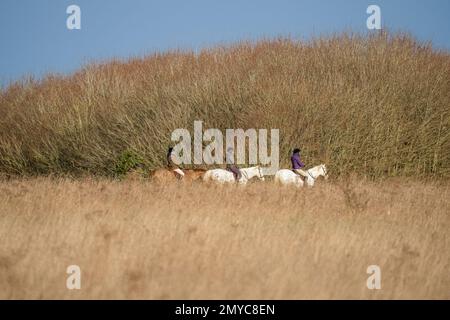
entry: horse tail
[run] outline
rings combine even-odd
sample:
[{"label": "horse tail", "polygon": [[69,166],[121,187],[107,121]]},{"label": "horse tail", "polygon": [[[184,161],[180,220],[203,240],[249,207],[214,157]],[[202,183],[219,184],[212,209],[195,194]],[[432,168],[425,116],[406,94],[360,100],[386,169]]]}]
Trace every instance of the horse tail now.
[{"label": "horse tail", "polygon": [[280,184],[281,183],[280,178],[278,174],[278,172],[277,172],[274,177],[274,181],[276,185]]}]

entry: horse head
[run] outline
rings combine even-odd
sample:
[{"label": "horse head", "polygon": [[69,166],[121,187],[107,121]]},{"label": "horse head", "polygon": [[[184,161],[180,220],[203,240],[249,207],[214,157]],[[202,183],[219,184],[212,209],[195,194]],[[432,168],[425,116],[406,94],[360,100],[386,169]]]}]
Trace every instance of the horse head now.
[{"label": "horse head", "polygon": [[321,168],[323,175],[326,180],[328,179],[328,175],[326,166],[325,164],[321,164]]}]

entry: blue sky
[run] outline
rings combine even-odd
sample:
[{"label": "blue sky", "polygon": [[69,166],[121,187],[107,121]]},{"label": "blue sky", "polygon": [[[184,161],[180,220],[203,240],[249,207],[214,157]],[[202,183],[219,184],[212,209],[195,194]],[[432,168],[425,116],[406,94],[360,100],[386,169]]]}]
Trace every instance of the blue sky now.
[{"label": "blue sky", "polygon": [[[380,5],[383,25],[392,30],[408,31],[419,39],[432,41],[436,47],[450,50],[450,0],[371,0],[271,0],[220,0],[183,0],[43,0],[0,0],[0,85],[5,86],[11,81],[29,75],[39,78],[47,72],[68,73],[91,61],[103,61],[113,57],[126,58],[174,48],[186,48],[196,50],[216,44],[222,44],[244,39],[256,39],[281,35],[289,35],[293,37],[307,39],[315,35],[324,35],[347,30],[366,32],[367,7],[371,4]],[[76,3],[81,9],[81,30],[68,30],[66,26],[66,7]]]}]

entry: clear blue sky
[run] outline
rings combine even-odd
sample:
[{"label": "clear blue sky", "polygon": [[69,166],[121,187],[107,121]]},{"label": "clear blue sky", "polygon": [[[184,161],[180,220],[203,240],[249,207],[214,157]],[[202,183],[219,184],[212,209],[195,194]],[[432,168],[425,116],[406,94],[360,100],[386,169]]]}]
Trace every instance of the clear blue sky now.
[{"label": "clear blue sky", "polygon": [[[0,0],[0,85],[4,86],[13,80],[29,75],[40,77],[47,72],[64,73],[72,72],[90,60],[101,61],[114,57],[123,58],[142,55],[171,48],[187,48],[196,50],[219,43],[226,43],[242,39],[255,39],[280,35],[289,35],[297,39],[349,30],[366,32],[367,7],[371,4],[380,5],[383,25],[392,30],[408,31],[421,40],[430,40],[438,48],[450,49],[450,0],[296,0],[219,0],[69,0]],[[81,30],[68,30],[66,26],[66,7],[76,3],[81,9]]]}]

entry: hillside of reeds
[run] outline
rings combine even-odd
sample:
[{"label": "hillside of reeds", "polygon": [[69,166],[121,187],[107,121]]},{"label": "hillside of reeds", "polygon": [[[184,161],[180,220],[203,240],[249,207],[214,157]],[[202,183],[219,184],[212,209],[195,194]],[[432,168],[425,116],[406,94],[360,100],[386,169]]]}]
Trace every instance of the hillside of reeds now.
[{"label": "hillside of reeds", "polygon": [[178,127],[192,130],[194,120],[202,120],[204,128],[280,128],[280,156],[283,166],[287,166],[289,153],[293,147],[299,147],[308,166],[325,162],[334,176],[349,172],[371,177],[403,176],[450,177],[450,54],[401,34],[393,35],[383,33],[371,36],[349,35],[345,34],[303,42],[290,39],[276,39],[214,47],[197,52],[174,51],[121,61],[91,64],[68,76],[49,75],[43,80],[23,80],[11,85],[0,93],[0,174],[8,176],[46,174],[89,174],[115,176],[132,154],[132,164],[149,169],[163,166],[171,132]]}]

